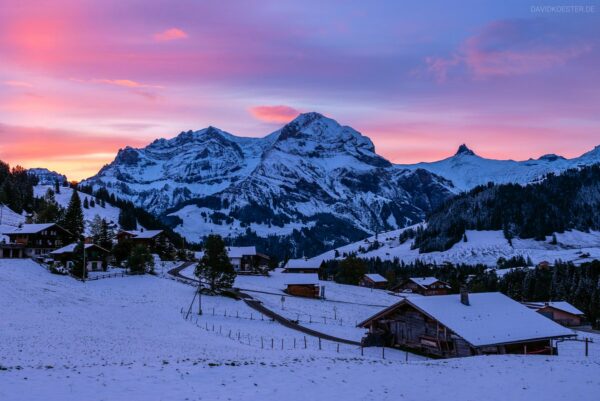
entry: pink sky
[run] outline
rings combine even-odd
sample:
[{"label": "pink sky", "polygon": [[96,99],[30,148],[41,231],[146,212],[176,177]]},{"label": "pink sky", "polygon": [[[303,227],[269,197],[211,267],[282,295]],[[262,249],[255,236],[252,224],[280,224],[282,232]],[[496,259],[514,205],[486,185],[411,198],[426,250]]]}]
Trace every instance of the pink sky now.
[{"label": "pink sky", "polygon": [[399,164],[449,157],[463,141],[484,157],[524,159],[552,152],[573,158],[600,143],[600,80],[600,9],[588,15],[535,15],[519,1],[479,3],[449,9],[442,0],[404,6],[390,0],[373,4],[336,1],[295,3],[270,0],[257,4],[234,0],[227,3],[212,1],[89,1],[59,0],[42,4],[30,1],[8,2],[0,10],[0,158],[12,165],[53,168],[76,180],[92,175],[124,145],[141,147],[158,137],[171,137],[180,132],[213,125],[237,135],[264,136],[291,120],[298,112],[318,111],[371,137],[379,153]]}]

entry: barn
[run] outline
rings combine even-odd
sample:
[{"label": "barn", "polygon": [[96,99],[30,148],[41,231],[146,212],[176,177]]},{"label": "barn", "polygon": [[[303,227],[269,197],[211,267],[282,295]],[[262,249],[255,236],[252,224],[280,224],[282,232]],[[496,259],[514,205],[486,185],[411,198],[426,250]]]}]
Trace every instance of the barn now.
[{"label": "barn", "polygon": [[284,277],[285,292],[291,295],[310,298],[319,298],[320,294],[319,278],[317,274],[299,273],[287,273]]},{"label": "barn", "polygon": [[359,327],[368,328],[368,333],[363,339],[363,345],[382,345],[412,350],[433,357],[460,357],[487,354],[554,354],[553,340],[575,336],[574,332],[550,320],[521,304],[500,293],[470,293],[457,294],[425,297],[419,296],[408,297],[358,324]]},{"label": "barn", "polygon": [[402,293],[414,293],[427,296],[432,295],[446,295],[451,288],[448,283],[441,281],[434,277],[414,277],[403,280],[398,284],[392,288],[392,291]]}]

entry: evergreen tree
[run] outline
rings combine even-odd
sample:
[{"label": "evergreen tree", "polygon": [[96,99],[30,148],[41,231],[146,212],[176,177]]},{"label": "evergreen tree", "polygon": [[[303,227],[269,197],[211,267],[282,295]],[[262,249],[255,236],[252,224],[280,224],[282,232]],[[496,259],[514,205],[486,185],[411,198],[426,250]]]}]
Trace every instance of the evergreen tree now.
[{"label": "evergreen tree", "polygon": [[40,206],[38,208],[38,212],[35,218],[35,223],[53,223],[59,220],[61,216],[61,209],[55,199],[54,192],[53,190],[49,188],[44,196]]},{"label": "evergreen tree", "polygon": [[100,243],[102,232],[103,219],[97,214],[96,214],[93,219],[90,225],[90,233],[94,244],[95,244],[99,245]]},{"label": "evergreen tree", "polygon": [[135,230],[137,227],[137,220],[133,208],[129,207],[122,207],[119,213],[119,218],[118,220],[119,224],[123,230]]},{"label": "evergreen tree", "polygon": [[83,206],[85,209],[89,209],[89,202],[87,197],[84,198]]},{"label": "evergreen tree", "polygon": [[204,255],[197,265],[195,271],[195,275],[209,284],[211,290],[216,291],[222,289],[231,288],[236,277],[236,273],[229,259],[223,239],[218,235],[209,235],[206,240],[204,246]]},{"label": "evergreen tree", "polygon": [[55,187],[55,192],[56,194],[60,194],[61,193],[60,190],[60,186],[58,180],[55,181],[54,189]]},{"label": "evergreen tree", "polygon": [[83,234],[84,228],[84,218],[80,199],[77,190],[73,189],[72,195],[68,206],[62,221],[61,225],[70,232],[75,238],[79,238]]},{"label": "evergreen tree", "polygon": [[89,203],[89,206],[92,208],[94,208],[96,204],[95,200],[92,198]]},{"label": "evergreen tree", "polygon": [[108,250],[111,250],[113,246],[114,233],[107,223],[106,219],[102,219],[101,226],[100,235],[98,244],[102,247]]},{"label": "evergreen tree", "polygon": [[367,268],[364,260],[360,259],[353,255],[351,255],[340,262],[338,271],[335,277],[335,281],[339,283],[357,285],[362,276],[367,272]]},{"label": "evergreen tree", "polygon": [[154,259],[152,255],[147,247],[143,245],[137,245],[133,247],[127,259],[127,266],[131,273],[138,274],[145,274],[146,272],[153,273],[154,271]]}]

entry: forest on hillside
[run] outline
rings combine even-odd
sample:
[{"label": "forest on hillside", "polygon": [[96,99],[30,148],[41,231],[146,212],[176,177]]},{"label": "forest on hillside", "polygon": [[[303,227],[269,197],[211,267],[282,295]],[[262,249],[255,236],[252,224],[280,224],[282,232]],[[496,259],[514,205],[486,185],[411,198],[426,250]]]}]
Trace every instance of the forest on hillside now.
[{"label": "forest on hillside", "polygon": [[516,237],[541,240],[555,232],[563,232],[569,229],[575,229],[583,231],[600,230],[600,164],[577,169],[569,170],[560,175],[548,174],[540,182],[524,186],[513,184],[479,186],[448,201],[441,207],[428,216],[426,228],[416,233],[414,246],[422,252],[443,251],[448,249],[463,238],[465,230],[503,230],[505,236],[509,241]]}]

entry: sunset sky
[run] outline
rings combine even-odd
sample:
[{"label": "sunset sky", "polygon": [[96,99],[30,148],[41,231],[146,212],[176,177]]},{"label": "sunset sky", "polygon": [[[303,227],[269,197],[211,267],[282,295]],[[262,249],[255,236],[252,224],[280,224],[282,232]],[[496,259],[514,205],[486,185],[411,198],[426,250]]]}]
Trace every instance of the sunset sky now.
[{"label": "sunset sky", "polygon": [[181,131],[213,125],[239,136],[265,136],[304,111],[318,111],[358,130],[373,140],[378,152],[394,162],[405,163],[448,157],[463,141],[483,157],[523,159],[553,152],[572,158],[600,144],[600,2],[582,1],[583,12],[534,8],[538,5],[562,5],[564,1],[462,1],[460,8],[447,1],[401,2],[396,0],[384,1],[190,1],[58,0],[42,2],[1,0],[0,15],[0,159],[14,165],[52,168],[77,180],[92,175],[124,145],[140,147],[159,137],[171,138]]}]

